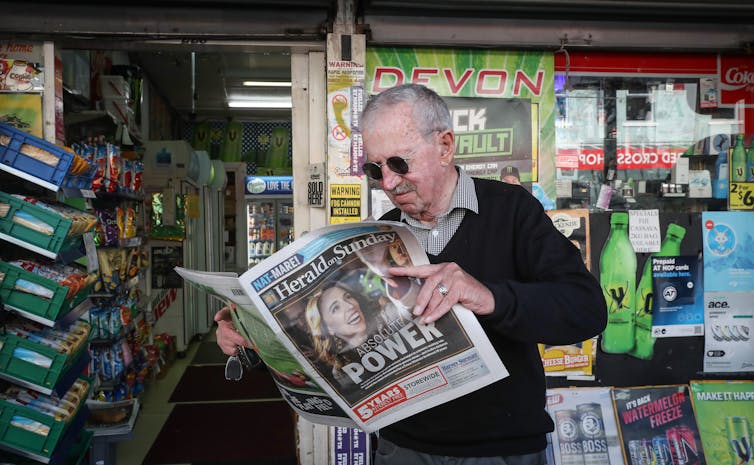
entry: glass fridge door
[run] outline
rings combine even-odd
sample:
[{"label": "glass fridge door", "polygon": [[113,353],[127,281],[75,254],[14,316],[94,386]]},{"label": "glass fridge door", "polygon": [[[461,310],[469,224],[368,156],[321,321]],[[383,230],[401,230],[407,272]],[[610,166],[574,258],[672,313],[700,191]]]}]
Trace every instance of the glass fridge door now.
[{"label": "glass fridge door", "polygon": [[256,199],[247,201],[248,263],[249,267],[254,266],[272,254],[275,250],[276,233],[275,229],[276,223],[276,204],[275,200],[267,199]]},{"label": "glass fridge door", "polygon": [[293,221],[293,203],[292,199],[277,200],[277,246],[276,251],[281,249],[290,243],[294,240]]}]

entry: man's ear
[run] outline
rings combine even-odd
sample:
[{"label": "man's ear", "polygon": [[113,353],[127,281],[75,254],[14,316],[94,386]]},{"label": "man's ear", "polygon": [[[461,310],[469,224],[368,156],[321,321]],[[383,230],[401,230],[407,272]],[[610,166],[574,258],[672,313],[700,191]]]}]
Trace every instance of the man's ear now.
[{"label": "man's ear", "polygon": [[441,158],[441,162],[448,164],[452,164],[454,156],[455,142],[455,133],[451,130],[446,130],[440,133]]}]

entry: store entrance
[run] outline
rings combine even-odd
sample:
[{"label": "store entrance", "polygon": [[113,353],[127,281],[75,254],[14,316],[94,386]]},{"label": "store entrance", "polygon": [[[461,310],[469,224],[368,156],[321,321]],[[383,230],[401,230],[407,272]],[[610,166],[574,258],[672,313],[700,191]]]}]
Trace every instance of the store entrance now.
[{"label": "store entrance", "polygon": [[[249,415],[258,407],[285,421],[269,423],[269,434],[276,438],[292,436],[294,427],[288,409],[263,367],[247,372],[241,382],[226,381],[223,375],[225,357],[214,343],[212,316],[224,303],[169,278],[174,265],[213,271],[244,272],[249,265],[249,253],[259,256],[274,242],[266,228],[263,242],[259,227],[250,229],[249,203],[244,188],[247,176],[291,176],[292,143],[291,94],[291,54],[287,48],[235,47],[212,46],[210,50],[189,51],[174,45],[160,49],[151,44],[143,48],[130,45],[128,50],[89,50],[59,48],[63,63],[66,145],[106,140],[120,147],[122,151],[135,151],[148,171],[153,164],[147,157],[159,157],[164,145],[186,147],[188,160],[197,152],[204,152],[213,165],[202,165],[202,169],[222,166],[224,182],[218,187],[196,180],[189,166],[186,179],[177,177],[178,167],[161,177],[146,172],[143,230],[147,236],[145,246],[151,264],[145,280],[142,298],[154,334],[172,336],[179,357],[164,366],[163,372],[144,397],[144,408],[166,414],[142,416],[134,427],[134,436],[142,444],[118,443],[115,447],[117,463],[140,464],[145,460],[191,462],[187,449],[169,446],[177,416],[201,413],[203,419],[195,427],[202,438],[232,418],[213,417],[215,409],[207,408],[210,402],[229,403]],[[289,452],[295,457],[295,446],[291,440],[290,449],[267,451],[279,458]],[[180,225],[176,212],[165,214],[171,204],[186,210]],[[292,205],[285,206],[290,228],[285,237],[292,237]],[[212,251],[220,252],[217,263],[212,264]],[[179,451],[185,455],[170,457],[162,455]],[[170,225],[183,227],[178,236]],[[271,439],[260,443],[281,443]],[[208,192],[220,193],[213,199]],[[199,206],[190,207],[193,198]]]}]

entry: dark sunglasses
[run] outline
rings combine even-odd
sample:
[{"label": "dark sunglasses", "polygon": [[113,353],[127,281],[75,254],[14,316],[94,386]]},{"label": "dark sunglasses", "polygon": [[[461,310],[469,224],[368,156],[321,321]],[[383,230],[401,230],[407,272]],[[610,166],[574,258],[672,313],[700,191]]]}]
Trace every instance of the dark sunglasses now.
[{"label": "dark sunglasses", "polygon": [[244,369],[250,370],[258,366],[261,362],[261,360],[256,352],[245,347],[238,346],[238,354],[230,356],[227,361],[225,367],[225,376],[226,380],[239,381],[242,377]]},{"label": "dark sunglasses", "polygon": [[363,172],[372,180],[380,180],[383,178],[382,171],[382,166],[386,165],[390,170],[400,175],[406,175],[409,171],[409,166],[407,162],[407,158],[396,156],[391,156],[384,163],[368,162],[362,165]]}]

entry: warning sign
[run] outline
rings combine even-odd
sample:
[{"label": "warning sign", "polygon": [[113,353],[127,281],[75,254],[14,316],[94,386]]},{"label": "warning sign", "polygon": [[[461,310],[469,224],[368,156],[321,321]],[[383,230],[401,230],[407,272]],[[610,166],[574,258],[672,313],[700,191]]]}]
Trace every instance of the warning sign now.
[{"label": "warning sign", "polygon": [[330,187],[330,224],[337,224],[351,222],[356,222],[361,220],[361,184],[332,184]]}]

